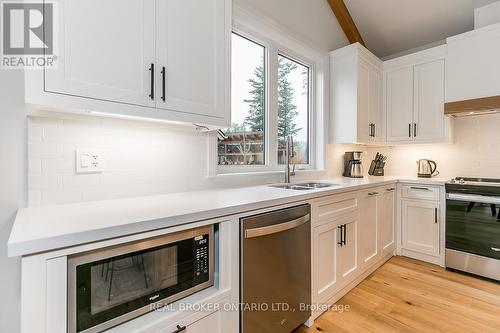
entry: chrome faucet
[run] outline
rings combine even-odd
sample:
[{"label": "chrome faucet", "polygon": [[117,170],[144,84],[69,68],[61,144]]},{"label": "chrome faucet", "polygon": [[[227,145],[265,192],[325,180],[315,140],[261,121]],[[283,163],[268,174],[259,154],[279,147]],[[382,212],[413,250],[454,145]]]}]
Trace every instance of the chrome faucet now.
[{"label": "chrome faucet", "polygon": [[294,157],[295,157],[294,148],[293,138],[292,135],[288,135],[286,139],[286,145],[285,154],[286,162],[285,179],[285,183],[290,183],[290,178],[295,175],[295,165],[293,165],[293,170],[290,169],[290,159]]}]

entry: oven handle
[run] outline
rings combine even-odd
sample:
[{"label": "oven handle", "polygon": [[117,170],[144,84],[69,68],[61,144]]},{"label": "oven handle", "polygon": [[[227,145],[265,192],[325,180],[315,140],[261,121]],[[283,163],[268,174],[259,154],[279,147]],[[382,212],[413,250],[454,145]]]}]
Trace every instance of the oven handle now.
[{"label": "oven handle", "polygon": [[281,232],[298,227],[302,225],[310,220],[310,214],[307,214],[301,217],[287,222],[274,225],[256,228],[248,229],[245,230],[245,238],[251,238],[263,236]]},{"label": "oven handle", "polygon": [[461,194],[451,193],[447,193],[446,195],[446,199],[455,201],[472,202],[490,204],[499,204],[500,206],[500,197],[495,197],[479,195]]}]

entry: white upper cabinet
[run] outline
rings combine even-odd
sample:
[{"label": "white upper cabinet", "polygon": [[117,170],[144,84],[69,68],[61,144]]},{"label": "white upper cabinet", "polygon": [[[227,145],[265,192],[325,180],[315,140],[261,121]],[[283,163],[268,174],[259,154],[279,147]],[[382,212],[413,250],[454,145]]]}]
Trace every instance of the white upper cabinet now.
[{"label": "white upper cabinet", "polygon": [[446,90],[446,102],[452,102],[500,95],[500,68],[499,64],[500,54],[500,23],[492,25],[456,36],[447,39],[448,50],[446,78],[447,83]]},{"label": "white upper cabinet", "polygon": [[413,109],[413,67],[407,67],[386,73],[386,89],[387,135],[387,141],[392,142],[407,141],[412,139]]},{"label": "white upper cabinet", "polygon": [[450,124],[451,120],[444,115],[445,75],[445,67],[446,45],[434,48],[391,60],[384,63],[385,82],[386,136],[387,142],[400,143],[411,143],[446,142],[450,140]]},{"label": "white upper cabinet", "polygon": [[331,85],[331,135],[332,143],[382,143],[384,139],[384,134],[382,110],[382,62],[359,43],[355,43],[330,53]]},{"label": "white upper cabinet", "polygon": [[231,0],[109,0],[105,1],[91,0],[68,0],[59,2],[59,29],[56,47],[58,59],[56,69],[45,68],[45,74],[32,71],[26,74],[26,102],[32,105],[53,108],[59,110],[93,111],[120,115],[162,119],[220,127],[230,125],[230,36],[232,24],[231,13]]},{"label": "white upper cabinet", "polygon": [[48,92],[144,106],[155,106],[155,101],[149,97],[151,86],[151,73],[148,68],[155,62],[155,15],[154,0],[110,0],[106,1],[96,0],[69,0],[59,2],[60,9],[59,22],[60,31],[59,38],[59,56],[57,69],[45,69],[45,90]]},{"label": "white upper cabinet", "polygon": [[439,140],[445,137],[444,95],[445,91],[445,60],[441,59],[429,63],[418,65],[414,67],[414,131],[414,140],[418,141]]},{"label": "white upper cabinet", "polygon": [[227,36],[225,26],[225,0],[156,0],[156,14],[157,58],[158,74],[156,82],[157,92],[157,104],[159,108],[223,118],[225,114],[224,104],[225,94],[225,61],[229,61],[225,49]]}]

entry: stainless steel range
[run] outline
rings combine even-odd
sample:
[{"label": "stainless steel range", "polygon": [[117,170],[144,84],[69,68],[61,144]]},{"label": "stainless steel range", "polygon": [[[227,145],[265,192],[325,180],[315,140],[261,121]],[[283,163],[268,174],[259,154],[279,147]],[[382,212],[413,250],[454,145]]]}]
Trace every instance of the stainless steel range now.
[{"label": "stainless steel range", "polygon": [[446,267],[471,273],[500,281],[500,179],[489,179],[458,177],[446,184]]}]

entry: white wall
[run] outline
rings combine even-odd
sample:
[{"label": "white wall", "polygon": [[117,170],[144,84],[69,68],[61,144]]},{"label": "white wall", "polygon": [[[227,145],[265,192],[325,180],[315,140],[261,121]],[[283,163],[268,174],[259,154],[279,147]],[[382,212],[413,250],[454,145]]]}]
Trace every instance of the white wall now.
[{"label": "white wall", "polygon": [[386,175],[393,176],[416,176],[416,160],[421,159],[430,159],[437,162],[440,173],[440,177],[451,178],[459,176],[500,178],[500,143],[499,139],[500,119],[500,114],[460,118],[455,119],[455,144],[407,145],[388,147],[372,147],[349,145],[329,145],[327,151],[329,175],[334,176],[341,175],[342,156],[344,151],[355,150],[360,150],[365,152],[363,160],[364,172],[368,171],[369,164],[377,152],[380,152],[388,157],[386,169]]},{"label": "white wall", "polygon": [[26,189],[25,183],[26,173],[26,137],[24,107],[23,72],[15,70],[0,70],[0,184],[0,293],[1,297],[0,308],[0,332],[19,333],[20,303],[20,260],[16,258],[7,258],[7,242],[15,215],[18,207],[24,206]]}]

